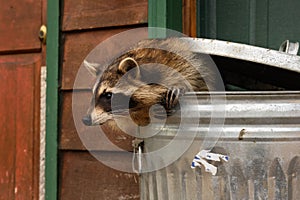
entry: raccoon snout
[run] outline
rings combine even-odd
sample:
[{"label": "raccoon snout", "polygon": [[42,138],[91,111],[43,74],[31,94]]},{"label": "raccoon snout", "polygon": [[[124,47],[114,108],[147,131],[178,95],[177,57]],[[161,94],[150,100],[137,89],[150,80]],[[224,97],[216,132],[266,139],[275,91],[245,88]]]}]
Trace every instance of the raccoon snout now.
[{"label": "raccoon snout", "polygon": [[91,115],[87,115],[82,118],[82,122],[87,126],[92,126],[93,125]]}]

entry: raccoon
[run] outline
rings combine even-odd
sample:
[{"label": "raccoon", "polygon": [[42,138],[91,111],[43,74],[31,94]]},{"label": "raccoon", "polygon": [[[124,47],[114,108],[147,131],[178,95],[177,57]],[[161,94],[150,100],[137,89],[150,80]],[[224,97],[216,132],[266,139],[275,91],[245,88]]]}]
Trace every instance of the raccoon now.
[{"label": "raccoon", "polygon": [[[213,63],[209,56],[191,52],[191,43],[179,38],[169,38],[167,39],[151,39],[142,41],[122,55],[118,57],[102,71],[100,70],[105,67],[85,62],[86,67],[97,76],[99,76],[93,88],[93,96],[90,108],[87,115],[83,117],[82,121],[87,126],[108,124],[111,128],[115,128],[114,119],[118,117],[130,116],[135,123],[140,126],[145,126],[150,123],[149,111],[153,105],[160,105],[168,116],[175,112],[178,107],[179,98],[186,92],[195,91],[207,91],[216,89],[215,78],[215,72],[212,67]],[[158,111],[154,116],[159,118],[162,113]]]}]

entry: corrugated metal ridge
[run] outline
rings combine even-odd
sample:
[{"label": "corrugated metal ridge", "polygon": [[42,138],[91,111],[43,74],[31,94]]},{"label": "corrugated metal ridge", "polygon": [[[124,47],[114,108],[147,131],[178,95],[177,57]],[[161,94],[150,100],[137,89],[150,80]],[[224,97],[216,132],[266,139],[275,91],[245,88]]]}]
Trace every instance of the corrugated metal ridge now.
[{"label": "corrugated metal ridge", "polygon": [[[300,92],[284,91],[278,92],[230,92],[196,93],[197,97],[197,101],[195,101],[194,94],[190,93],[186,94],[183,98],[185,109],[188,114],[183,116],[189,119],[184,120],[185,126],[185,137],[189,137],[190,132],[192,136],[195,131],[199,132],[198,137],[213,137],[215,135],[224,139],[239,139],[242,130],[242,139],[254,139],[258,140],[271,139],[275,140],[280,139],[284,140],[299,139],[300,133]],[[177,133],[178,129],[178,125],[181,121],[181,113],[177,112],[165,125],[157,124],[153,126],[161,131],[156,137],[174,137]],[[210,99],[225,98],[225,101],[220,101],[223,105],[212,105]],[[213,121],[210,116],[221,118]],[[218,133],[221,129],[223,134],[214,134],[216,130]],[[196,120],[200,124],[195,124]]]}]

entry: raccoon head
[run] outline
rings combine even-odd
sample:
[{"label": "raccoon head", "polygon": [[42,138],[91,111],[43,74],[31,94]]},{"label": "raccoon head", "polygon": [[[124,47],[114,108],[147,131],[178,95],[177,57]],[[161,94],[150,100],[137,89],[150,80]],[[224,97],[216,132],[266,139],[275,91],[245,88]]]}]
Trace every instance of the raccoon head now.
[{"label": "raccoon head", "polygon": [[[140,76],[141,76],[140,68],[136,60],[130,57],[124,57],[118,59],[104,70],[101,74],[96,65],[86,62],[84,63],[88,70],[98,76],[99,76],[93,88],[93,96],[88,113],[82,120],[84,124],[90,126],[97,125],[101,125],[110,120],[112,120],[116,117],[128,117],[129,115],[134,119],[145,121],[147,121],[147,119],[142,120],[141,113],[137,114],[138,109],[145,108],[145,104],[149,104],[149,102],[143,102],[143,94],[146,95],[146,90],[150,90],[147,85],[142,88],[138,88],[142,83]],[[145,118],[149,117],[147,111],[145,111]]]}]

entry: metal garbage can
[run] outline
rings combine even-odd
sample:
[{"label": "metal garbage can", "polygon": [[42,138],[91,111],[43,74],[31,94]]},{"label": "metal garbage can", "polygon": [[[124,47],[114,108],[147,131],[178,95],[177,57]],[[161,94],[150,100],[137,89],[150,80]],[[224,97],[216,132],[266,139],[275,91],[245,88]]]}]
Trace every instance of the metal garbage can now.
[{"label": "metal garbage can", "polygon": [[[238,200],[245,199],[300,199],[300,92],[297,83],[300,77],[300,57],[286,53],[252,46],[221,41],[204,39],[193,39],[200,43],[201,48],[192,50],[212,55],[222,74],[231,86],[234,85],[238,88],[250,87],[250,89],[259,91],[232,91],[209,93],[197,93],[197,104],[191,100],[188,94],[183,97],[187,103],[192,107],[190,117],[195,117],[194,113],[199,112],[201,116],[201,122],[195,128],[197,132],[190,146],[175,162],[157,170],[141,173],[140,180],[140,187],[141,199],[149,200],[166,199],[174,200],[195,199],[234,199]],[[207,172],[202,168],[192,169],[190,166],[195,154],[201,150],[203,142],[213,140],[214,147],[219,149],[229,156],[229,161],[218,164],[218,173],[214,176]],[[178,131],[178,120],[174,119],[164,126],[155,136],[144,139],[144,152],[151,152],[160,149],[172,142]],[[209,124],[211,120],[210,101],[211,95],[226,95],[225,118],[221,133],[215,133],[219,137],[215,139],[212,131],[207,136]],[[157,162],[164,162],[164,157],[153,160],[140,159],[140,172],[143,172],[143,164],[156,166]],[[259,73],[276,73],[276,77],[268,77],[266,81]],[[245,77],[249,86],[235,83],[244,83],[243,80],[231,80],[235,77]],[[239,76],[240,72],[245,71],[246,65],[253,76],[245,74]],[[188,129],[185,137],[189,137]],[[181,138],[183,142],[187,139]]]}]

